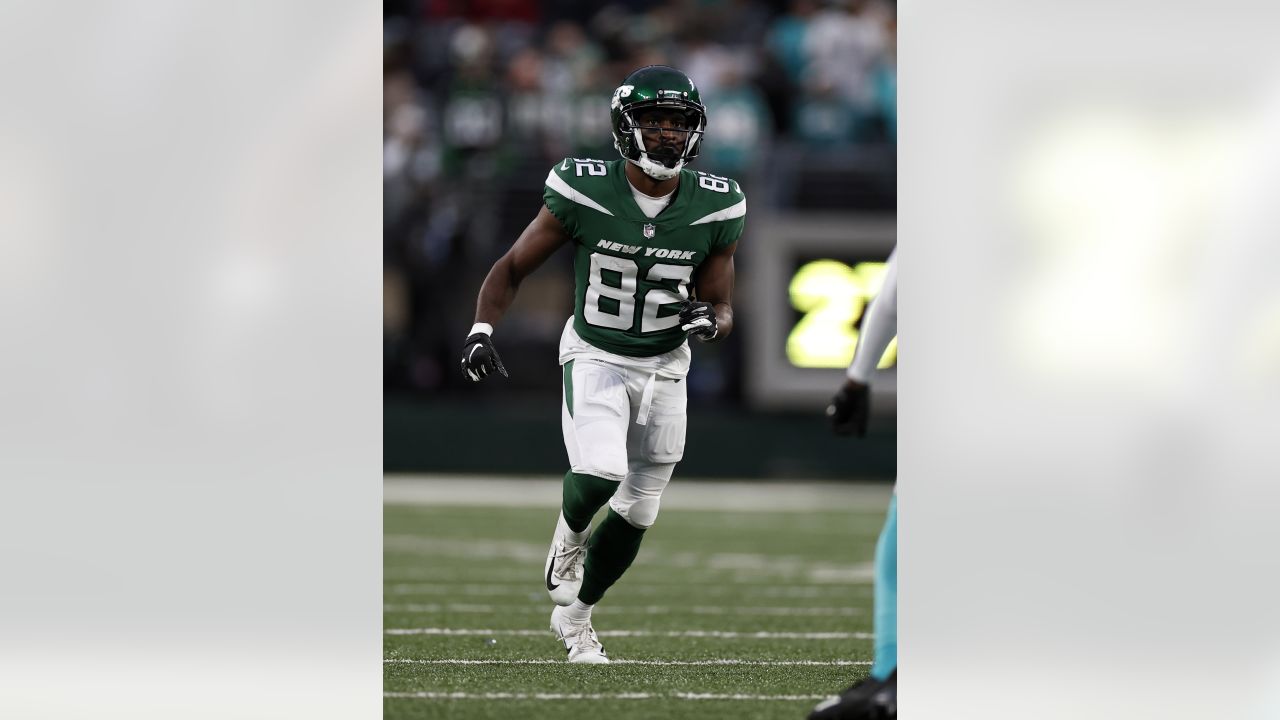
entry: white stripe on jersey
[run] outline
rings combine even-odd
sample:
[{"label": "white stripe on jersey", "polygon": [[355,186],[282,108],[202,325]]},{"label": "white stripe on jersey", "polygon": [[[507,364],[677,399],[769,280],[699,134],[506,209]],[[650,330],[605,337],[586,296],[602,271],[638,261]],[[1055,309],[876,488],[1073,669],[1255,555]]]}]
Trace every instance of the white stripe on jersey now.
[{"label": "white stripe on jersey", "polygon": [[738,203],[730,207],[708,215],[689,224],[694,225],[726,220],[742,217],[746,214],[746,200],[745,198]]},{"label": "white stripe on jersey", "polygon": [[561,178],[552,169],[549,173],[545,185],[572,202],[592,208],[607,215],[614,215],[610,211],[595,201],[572,188]]}]

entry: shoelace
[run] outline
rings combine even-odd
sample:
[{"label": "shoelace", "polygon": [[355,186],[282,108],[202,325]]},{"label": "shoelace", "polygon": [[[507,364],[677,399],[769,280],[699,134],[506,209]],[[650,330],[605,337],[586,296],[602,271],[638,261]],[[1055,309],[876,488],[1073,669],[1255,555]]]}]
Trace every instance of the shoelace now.
[{"label": "shoelace", "polygon": [[570,581],[578,580],[578,573],[577,568],[579,556],[585,552],[585,546],[578,546],[576,547],[567,547],[563,553],[557,555],[554,565],[554,574],[558,577]]},{"label": "shoelace", "polygon": [[571,629],[564,634],[565,641],[571,645],[577,647],[585,645],[591,646],[593,649],[602,647],[595,632],[589,623],[578,625],[574,623],[564,623]]}]

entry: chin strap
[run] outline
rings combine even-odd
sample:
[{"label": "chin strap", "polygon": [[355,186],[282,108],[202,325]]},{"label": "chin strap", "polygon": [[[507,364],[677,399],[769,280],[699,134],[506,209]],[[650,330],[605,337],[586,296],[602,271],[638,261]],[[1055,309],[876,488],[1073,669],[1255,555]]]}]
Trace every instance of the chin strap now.
[{"label": "chin strap", "polygon": [[671,179],[678,176],[684,165],[684,161],[678,162],[674,168],[669,168],[648,158],[647,153],[641,152],[641,158],[638,160],[628,160],[638,167],[648,176],[659,181],[663,181]]}]

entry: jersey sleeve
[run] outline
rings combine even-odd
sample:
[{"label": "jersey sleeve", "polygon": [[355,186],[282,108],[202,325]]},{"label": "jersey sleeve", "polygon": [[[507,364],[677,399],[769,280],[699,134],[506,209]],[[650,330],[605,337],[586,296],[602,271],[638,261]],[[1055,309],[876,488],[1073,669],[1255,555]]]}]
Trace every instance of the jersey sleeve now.
[{"label": "jersey sleeve", "polygon": [[543,201],[548,210],[558,219],[571,236],[577,236],[579,228],[577,204],[572,199],[573,191],[569,179],[572,173],[572,159],[566,158],[551,169],[544,184]]},{"label": "jersey sleeve", "polygon": [[728,178],[699,174],[700,178],[697,189],[699,209],[696,214],[703,214],[691,224],[696,225],[708,224],[712,229],[710,242],[712,250],[720,250],[736,243],[740,238],[744,230],[747,205],[745,195],[736,182]]},{"label": "jersey sleeve", "polygon": [[744,196],[741,201],[742,205],[742,214],[737,217],[726,221],[721,224],[721,231],[717,243],[717,248],[723,248],[734,244],[740,239],[744,231],[745,225],[745,205],[746,201]]}]

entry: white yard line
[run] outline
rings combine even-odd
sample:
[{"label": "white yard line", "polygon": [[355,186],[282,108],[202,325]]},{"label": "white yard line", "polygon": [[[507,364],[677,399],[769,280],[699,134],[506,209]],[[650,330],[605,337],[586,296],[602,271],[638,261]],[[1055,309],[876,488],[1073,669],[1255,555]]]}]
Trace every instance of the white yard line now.
[{"label": "white yard line", "polygon": [[[774,598],[830,598],[835,595],[863,594],[871,589],[871,585],[861,583],[852,587],[845,584],[825,583],[814,585],[797,584],[789,581],[787,585],[779,586],[775,583],[767,585],[749,585],[738,583],[710,585],[682,583],[646,583],[615,592],[631,595],[657,595],[670,596],[676,587],[683,593],[705,596],[720,596]],[[524,595],[535,596],[539,599],[546,598],[538,576],[522,582],[462,583],[443,580],[435,583],[403,582],[415,578],[385,578],[384,582],[397,583],[384,587],[384,595],[429,595],[514,597]]]},{"label": "white yard line", "polygon": [[384,552],[390,551],[402,553],[470,559],[500,559],[535,564],[540,567],[547,557],[548,545],[516,541],[502,541],[478,538],[464,539],[453,537],[434,537],[405,534],[384,535],[383,542]]},{"label": "white yard line", "polygon": [[[758,639],[798,639],[821,640],[852,639],[874,639],[874,634],[865,632],[758,632],[703,630],[669,631],[629,630],[607,630],[596,633],[602,637],[680,637]],[[417,635],[444,636],[550,636],[550,630],[514,629],[466,629],[429,627],[425,628],[390,628],[384,630],[384,634],[396,636]]]},{"label": "white yard line", "polygon": [[384,698],[397,699],[460,700],[638,700],[661,699],[702,700],[776,701],[821,700],[827,695],[771,695],[692,693],[589,693],[479,693],[457,692],[384,692]]},{"label": "white yard line", "polygon": [[384,698],[401,699],[459,700],[464,699],[497,700],[630,700],[662,698],[666,696],[647,693],[614,693],[610,694],[598,693],[589,694],[577,693],[538,693],[534,694],[494,692],[480,693],[458,692],[384,692]]},{"label": "white yard line", "polygon": [[[700,592],[721,593],[738,596],[740,592],[782,596],[801,596],[822,592],[839,592],[858,586],[862,591],[870,590],[874,579],[862,579],[862,566],[851,566],[857,569],[859,577],[851,580],[839,577],[838,573],[816,570],[809,573],[809,577],[789,577],[780,583],[776,577],[748,572],[721,575],[695,582],[667,577],[642,577],[642,570],[626,576],[636,585],[627,592],[663,594],[676,587],[682,591],[692,585]],[[527,588],[541,589],[542,567],[541,562],[532,576],[527,568],[507,567],[478,570],[444,572],[427,568],[417,571],[408,571],[402,566],[389,566],[383,583],[396,583],[387,587],[388,592],[410,594],[420,591],[425,594],[467,594],[465,588],[504,586],[518,589]],[[475,594],[493,594],[491,589],[477,589]]]},{"label": "white yard line", "polygon": [[[885,510],[893,489],[888,483],[836,483],[807,481],[767,482],[682,480],[678,476],[663,493],[663,510],[696,510],[718,512],[744,512]],[[562,479],[546,477],[424,475],[389,475],[384,478],[384,505],[397,505],[520,507],[543,507],[553,512],[561,503]]]},{"label": "white yard line", "polygon": [[[765,661],[734,659],[725,659],[690,661],[613,659],[609,664],[618,665],[663,666],[869,666],[873,661],[846,661],[842,660],[830,661],[799,660],[795,661]],[[567,662],[561,658],[556,660],[544,659],[493,660],[475,659],[430,659],[388,658],[383,661],[387,664],[465,665],[563,665]]]},{"label": "white yard line", "polygon": [[[870,562],[852,565],[814,562],[809,558],[797,555],[771,555],[756,553],[737,553],[684,551],[664,554],[653,552],[638,559],[635,567],[675,567],[724,572],[733,571],[777,575],[789,578],[806,577],[815,582],[870,582],[874,580],[874,567]],[[390,534],[383,538],[383,549],[387,551],[453,559],[500,560],[527,563],[535,567],[541,567],[547,556],[547,545],[508,540],[466,539],[405,534]]]},{"label": "white yard line", "polygon": [[520,582],[503,582],[487,584],[458,584],[443,582],[437,584],[425,583],[404,583],[397,580],[384,579],[384,581],[399,583],[384,587],[384,596],[393,595],[440,595],[463,596],[513,596],[525,592],[532,595],[539,589],[536,581]]},{"label": "white yard line", "polygon": [[[412,565],[406,565],[401,561],[390,563],[384,563],[384,581],[425,582],[447,584],[453,583],[492,584],[503,583],[520,584],[529,580],[530,572],[527,567],[508,567],[486,568],[482,571],[471,569],[440,568],[414,559]],[[542,565],[534,567],[538,574],[533,576],[535,581],[540,577]]]},{"label": "white yard line", "polygon": [[[594,610],[607,615],[620,614],[631,614],[666,615],[674,613],[688,613],[696,615],[784,616],[833,616],[844,617],[865,615],[867,611],[862,608],[838,607],[784,607],[716,606],[606,605]],[[546,597],[540,597],[541,604],[535,605],[500,605],[449,603],[445,604],[429,603],[388,604],[383,607],[385,612],[424,613],[454,612],[459,613],[525,613],[546,614]]]},{"label": "white yard line", "polygon": [[739,694],[691,693],[674,693],[672,697],[685,700],[740,700],[763,701],[775,701],[820,700],[830,696],[821,694],[809,695],[773,695]]}]

